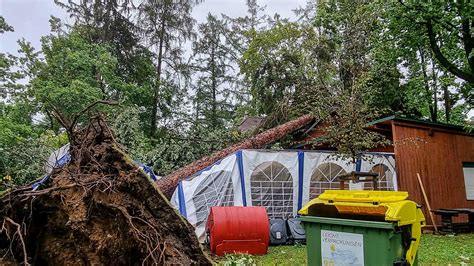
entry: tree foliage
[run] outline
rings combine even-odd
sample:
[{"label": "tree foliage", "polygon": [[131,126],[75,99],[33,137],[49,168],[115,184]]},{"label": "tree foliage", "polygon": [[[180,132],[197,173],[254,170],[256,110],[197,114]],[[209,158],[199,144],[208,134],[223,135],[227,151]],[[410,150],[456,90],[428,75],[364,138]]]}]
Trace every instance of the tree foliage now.
[{"label": "tree foliage", "polygon": [[158,125],[157,121],[160,111],[162,117],[169,115],[174,107],[171,103],[179,97],[180,92],[179,79],[183,73],[186,75],[187,66],[183,60],[183,55],[184,51],[182,45],[186,41],[191,39],[195,36],[193,26],[195,22],[191,15],[192,7],[199,2],[192,0],[175,1],[167,0],[161,1],[147,0],[141,3],[138,7],[138,16],[143,34],[146,40],[147,45],[155,54],[155,58],[156,78],[152,86],[153,92],[153,97],[152,110],[150,124],[150,135],[154,136]]},{"label": "tree foliage", "polygon": [[208,14],[206,23],[200,24],[199,27],[200,38],[193,43],[194,67],[197,76],[196,81],[196,93],[194,101],[195,105],[196,119],[195,123],[204,124],[212,130],[225,127],[227,122],[232,118],[233,105],[238,99],[240,95],[236,84],[236,78],[233,72],[234,68],[233,64],[237,58],[236,51],[227,46],[225,33],[229,31],[223,21],[212,15]]},{"label": "tree foliage", "polygon": [[117,99],[121,91],[120,79],[114,75],[114,71],[117,66],[116,60],[105,48],[98,45],[90,43],[82,37],[80,33],[72,33],[66,36],[50,36],[43,38],[43,45],[42,49],[44,56],[44,62],[40,68],[37,76],[32,81],[32,94],[39,103],[42,111],[51,114],[55,112],[61,112],[66,118],[71,119],[73,114],[78,112],[94,102],[103,99]]}]

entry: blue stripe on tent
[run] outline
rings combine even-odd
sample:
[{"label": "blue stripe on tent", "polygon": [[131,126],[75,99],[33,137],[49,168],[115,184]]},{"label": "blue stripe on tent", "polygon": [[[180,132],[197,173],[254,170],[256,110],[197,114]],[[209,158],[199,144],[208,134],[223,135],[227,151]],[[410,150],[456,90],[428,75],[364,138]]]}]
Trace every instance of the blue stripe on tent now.
[{"label": "blue stripe on tent", "polygon": [[386,160],[391,167],[395,170],[396,170],[395,164],[394,166],[391,161],[390,162],[389,158],[386,158]]},{"label": "blue stripe on tent", "polygon": [[245,187],[245,180],[244,176],[243,165],[242,150],[238,150],[236,153],[239,172],[241,182],[242,198],[243,206],[247,206],[246,196]]},{"label": "blue stripe on tent", "polygon": [[179,211],[183,217],[187,218],[186,204],[184,194],[182,183],[181,180],[178,185],[178,191],[179,207]]},{"label": "blue stripe on tent", "polygon": [[299,211],[302,207],[303,188],[304,172],[304,152],[302,151],[298,151],[298,206],[297,204],[298,208]]},{"label": "blue stripe on tent", "polygon": [[154,173],[153,168],[151,168],[151,167],[141,163],[142,162],[137,161],[133,161],[150,177],[153,181],[156,181],[157,179],[156,175]]},{"label": "blue stripe on tent", "polygon": [[67,153],[66,153],[59,159],[55,162],[55,168],[61,167],[67,164],[71,159],[71,156],[68,151]]},{"label": "blue stripe on tent", "polygon": [[360,155],[357,159],[356,164],[356,172],[360,172],[361,170],[361,165],[362,161]]}]

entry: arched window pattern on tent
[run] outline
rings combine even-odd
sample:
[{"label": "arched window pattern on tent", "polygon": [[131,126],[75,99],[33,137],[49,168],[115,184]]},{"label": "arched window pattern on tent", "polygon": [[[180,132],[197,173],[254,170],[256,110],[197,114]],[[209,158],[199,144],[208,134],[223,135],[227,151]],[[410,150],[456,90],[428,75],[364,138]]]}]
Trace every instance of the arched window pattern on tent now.
[{"label": "arched window pattern on tent", "polygon": [[[374,166],[373,166],[371,170],[368,172],[376,173],[379,175],[378,178],[378,190],[394,191],[394,174],[387,165],[381,163]],[[372,182],[365,182],[364,185],[364,189],[367,190],[373,190],[373,186]]]},{"label": "arched window pattern on tent", "polygon": [[196,226],[198,227],[206,222],[209,213],[210,207],[215,206],[233,206],[234,202],[234,194],[232,181],[231,177],[232,173],[228,171],[219,171],[211,174],[199,184],[194,193],[193,197],[193,201],[196,209],[196,213],[197,221]]},{"label": "arched window pattern on tent", "polygon": [[[310,191],[309,195],[310,199],[315,198],[321,194],[326,190],[339,190],[340,186],[339,182],[335,180],[338,175],[345,174],[346,172],[340,165],[333,163],[323,163],[313,170],[310,182]],[[346,185],[345,189],[348,189],[348,184],[344,184]]]},{"label": "arched window pattern on tent", "polygon": [[269,162],[265,162],[257,166],[252,173],[250,180],[252,203],[253,206],[264,206],[267,210],[268,216],[271,218],[279,218],[293,216],[293,179],[288,169],[283,165],[277,162],[271,161]]}]

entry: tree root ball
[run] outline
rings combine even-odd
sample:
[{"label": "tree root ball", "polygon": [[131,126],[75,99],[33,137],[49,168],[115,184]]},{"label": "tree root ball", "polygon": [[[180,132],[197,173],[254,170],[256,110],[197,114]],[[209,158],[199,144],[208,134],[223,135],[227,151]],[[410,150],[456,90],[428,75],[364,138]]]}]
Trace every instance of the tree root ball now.
[{"label": "tree root ball", "polygon": [[112,133],[101,117],[95,117],[86,128],[70,134],[72,160],[68,165],[53,172],[47,184],[43,185],[40,190],[32,191],[27,187],[14,189],[0,197],[0,264],[30,263],[37,265],[134,265],[138,264],[153,265],[210,265],[211,261],[203,251],[194,233],[194,228],[173,209],[167,200],[145,173],[140,170],[120,148],[115,141]]}]

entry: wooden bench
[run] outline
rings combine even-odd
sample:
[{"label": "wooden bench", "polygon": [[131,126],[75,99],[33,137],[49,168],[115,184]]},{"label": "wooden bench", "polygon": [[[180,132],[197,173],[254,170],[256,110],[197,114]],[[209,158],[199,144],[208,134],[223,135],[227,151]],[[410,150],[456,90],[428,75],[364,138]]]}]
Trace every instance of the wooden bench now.
[{"label": "wooden bench", "polygon": [[[442,208],[431,211],[436,215],[441,216],[442,226],[440,232],[449,234],[463,232],[474,232],[474,209],[464,208]],[[456,217],[460,214],[468,214],[468,223],[452,223],[452,217]]]}]

